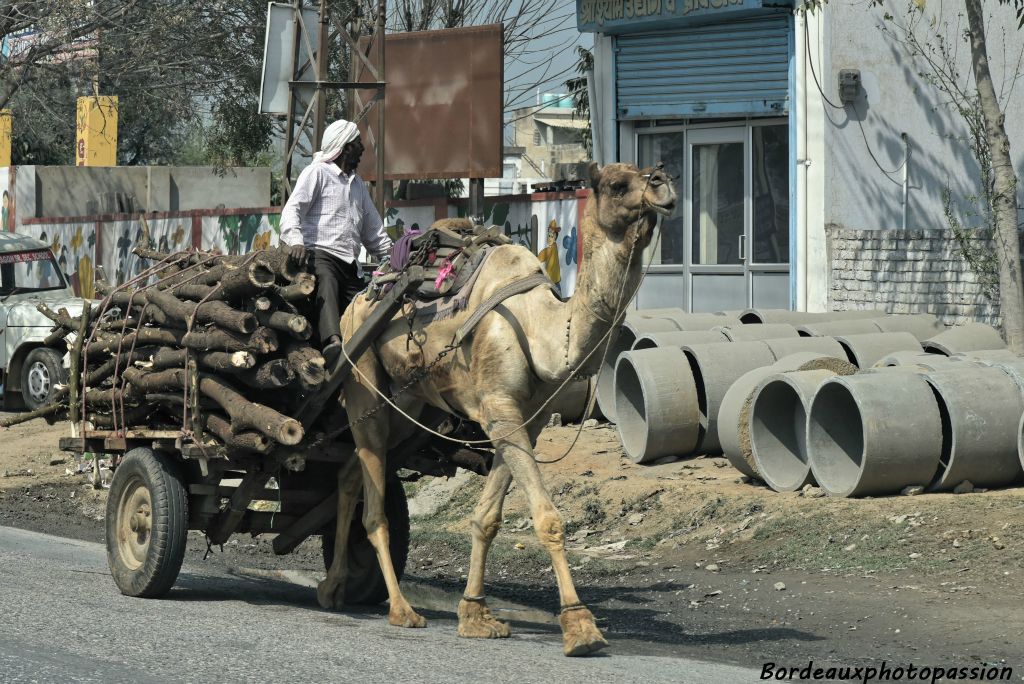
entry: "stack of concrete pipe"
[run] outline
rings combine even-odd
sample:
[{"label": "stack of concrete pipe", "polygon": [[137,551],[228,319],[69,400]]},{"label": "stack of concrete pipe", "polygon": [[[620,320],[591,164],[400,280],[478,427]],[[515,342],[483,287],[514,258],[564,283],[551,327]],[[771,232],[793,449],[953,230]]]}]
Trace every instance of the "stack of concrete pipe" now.
[{"label": "stack of concrete pipe", "polygon": [[[628,312],[619,334],[613,338],[608,347],[597,382],[597,408],[609,421],[616,422],[615,369],[619,356],[639,343],[641,349],[665,346],[682,347],[689,344],[700,344],[718,341],[746,341],[800,337],[795,325],[806,323],[820,323],[868,318],[877,319],[885,315],[880,311],[846,311],[811,313],[769,309],[749,309],[739,312],[699,313],[686,313],[681,309],[661,308],[657,309],[641,309]],[[878,332],[880,328],[874,327],[871,332]]]},{"label": "stack of concrete pipe", "polygon": [[927,491],[949,492],[969,482],[975,488],[994,488],[1021,482],[1024,477],[1024,359],[985,359],[991,354],[978,352],[985,364],[965,353],[959,360],[937,354],[898,352],[881,359],[876,367],[847,377],[816,371],[777,373],[765,377],[753,391],[746,426],[749,433],[749,460],[741,470],[759,478],[778,491],[792,491],[814,481],[829,495],[842,497],[892,494],[914,485]]},{"label": "stack of concrete pipe", "polygon": [[[627,315],[619,333],[611,342],[605,354],[597,385],[597,404],[602,414],[612,422],[616,422],[616,403],[614,386],[615,366],[618,358],[622,353],[630,350],[638,338],[653,333],[686,332],[706,332],[723,325],[741,325],[738,318],[723,315],[706,313],[689,314],[680,309],[650,309],[631,312]],[[693,339],[704,339],[699,336]],[[725,339],[721,334],[718,338]]]},{"label": "stack of concrete pipe", "polygon": [[602,412],[616,419],[627,457],[642,464],[667,456],[724,452],[741,473],[763,480],[778,491],[791,491],[813,481],[835,497],[897,492],[909,484],[935,491],[948,491],[967,479],[978,487],[1003,486],[1021,477],[1024,457],[1024,360],[1008,351],[995,330],[977,324],[943,330],[932,316],[882,316],[877,312],[846,312],[829,321],[826,314],[756,311],[693,315],[671,310],[631,313],[613,352],[614,372],[597,390]]}]

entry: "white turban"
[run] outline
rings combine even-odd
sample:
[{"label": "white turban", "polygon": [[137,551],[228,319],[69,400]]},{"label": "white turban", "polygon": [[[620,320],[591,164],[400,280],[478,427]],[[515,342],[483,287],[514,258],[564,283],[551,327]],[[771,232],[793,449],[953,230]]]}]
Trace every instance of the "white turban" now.
[{"label": "white turban", "polygon": [[339,155],[346,144],[358,138],[360,134],[358,128],[354,123],[341,119],[329,125],[324,132],[321,145],[321,150],[315,153],[312,161],[317,162],[321,161],[328,162],[334,161]]}]

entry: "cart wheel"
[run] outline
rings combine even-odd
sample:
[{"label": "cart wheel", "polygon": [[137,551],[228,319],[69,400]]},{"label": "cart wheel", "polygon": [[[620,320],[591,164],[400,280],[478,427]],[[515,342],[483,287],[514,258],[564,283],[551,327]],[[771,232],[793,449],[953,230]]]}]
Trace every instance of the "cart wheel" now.
[{"label": "cart wheel", "polygon": [[[351,526],[347,552],[348,570],[345,593],[345,603],[353,605],[373,605],[381,603],[388,598],[387,589],[374,548],[369,541],[362,523],[362,500],[355,509]],[[410,536],[410,525],[407,501],[403,484],[396,478],[390,478],[387,482],[385,492],[385,512],[389,525],[389,545],[395,571],[399,581],[403,575],[408,555]],[[323,556],[326,569],[333,561],[335,537],[335,524],[333,521],[324,532],[322,539]]]},{"label": "cart wheel", "polygon": [[188,530],[188,500],[179,465],[165,454],[142,446],[129,451],[116,469],[111,483],[106,511],[106,540],[108,563],[115,582],[123,595],[150,598],[165,595],[174,584],[183,562]]}]

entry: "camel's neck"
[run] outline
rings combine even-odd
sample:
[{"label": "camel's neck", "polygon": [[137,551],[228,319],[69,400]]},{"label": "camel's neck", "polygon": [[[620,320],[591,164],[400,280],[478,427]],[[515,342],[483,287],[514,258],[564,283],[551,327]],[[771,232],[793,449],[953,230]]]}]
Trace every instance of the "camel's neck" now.
[{"label": "camel's neck", "polygon": [[[568,340],[567,367],[574,370],[582,364],[581,374],[593,374],[599,370],[604,352],[602,340],[612,326],[619,324],[637,285],[642,271],[642,249],[638,246],[634,247],[636,226],[630,228],[620,240],[610,239],[597,226],[589,205],[582,222],[583,256],[574,294],[566,305]],[[587,358],[588,353],[599,345],[599,349]]]}]

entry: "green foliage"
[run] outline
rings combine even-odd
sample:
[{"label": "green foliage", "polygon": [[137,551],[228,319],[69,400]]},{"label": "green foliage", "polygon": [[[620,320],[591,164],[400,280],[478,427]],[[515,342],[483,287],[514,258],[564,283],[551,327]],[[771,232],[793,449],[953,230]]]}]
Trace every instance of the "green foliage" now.
[{"label": "green foliage", "polygon": [[[978,238],[991,238],[994,228],[994,220],[989,201],[992,192],[984,193],[989,197],[981,201],[975,196],[967,198],[966,217],[981,219],[981,223],[970,226],[964,226],[953,204],[952,193],[948,185],[942,191],[943,209],[946,220],[955,239],[962,257],[977,275],[984,295],[989,301],[999,301],[999,262],[996,253],[986,241],[979,241]],[[979,203],[983,206],[980,212],[977,207]]]},{"label": "green foliage", "polygon": [[588,156],[593,156],[593,133],[590,122],[589,95],[586,74],[594,69],[594,58],[592,52],[581,46],[576,46],[578,60],[576,67],[578,76],[567,80],[565,84],[573,101],[573,119],[579,118],[587,123],[586,128],[582,130],[581,135],[582,141]]},{"label": "green foliage", "polygon": [[[958,42],[946,36],[954,35],[969,45],[970,34],[950,26],[947,22],[924,19],[921,14],[925,2],[915,2],[900,21],[887,12],[882,31],[905,48],[920,67],[918,76],[946,98],[940,106],[953,108],[966,125],[967,135],[950,137],[957,142],[968,147],[979,168],[978,194],[956,199],[948,185],[942,191],[943,213],[965,262],[978,277],[986,299],[999,302],[999,256],[988,239],[978,241],[978,237],[989,238],[995,234],[998,215],[997,205],[1001,197],[996,188],[990,141],[979,94],[971,76],[960,72],[958,65]],[[1014,0],[1019,8],[1024,0]],[[1005,4],[1010,0],[1000,0]]]}]

